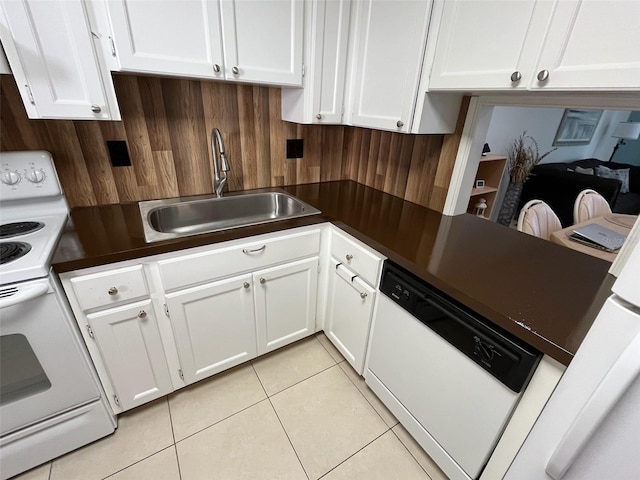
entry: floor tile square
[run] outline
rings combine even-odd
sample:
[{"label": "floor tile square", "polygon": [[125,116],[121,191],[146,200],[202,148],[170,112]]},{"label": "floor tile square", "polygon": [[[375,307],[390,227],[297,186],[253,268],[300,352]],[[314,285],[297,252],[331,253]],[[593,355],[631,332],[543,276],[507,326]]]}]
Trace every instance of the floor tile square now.
[{"label": "floor tile square", "polygon": [[256,372],[266,392],[270,396],[314,375],[332,366],[336,363],[316,338],[313,336],[259,358],[252,362]]},{"label": "floor tile square", "polygon": [[337,365],[319,374],[271,397],[275,409],[309,477],[315,480],[359,450],[389,428]]},{"label": "floor tile square", "polygon": [[53,461],[50,480],[85,480],[102,479],[129,466],[134,463],[162,450],[173,444],[173,439],[167,399],[164,398],[120,415],[118,419],[118,427],[115,433],[75,451],[61,457]]},{"label": "floor tile square", "polygon": [[174,433],[177,442],[238,412],[265,399],[266,395],[250,363],[248,363],[224,372],[179,390],[169,396],[169,403]]},{"label": "floor tile square", "polygon": [[391,479],[414,480],[429,480],[429,477],[409,452],[392,432],[388,431],[323,477],[323,480],[386,480]]},{"label": "floor tile square", "polygon": [[327,337],[324,332],[320,332],[316,334],[316,337],[331,356],[338,364],[346,359],[345,358]]},{"label": "floor tile square", "polygon": [[13,480],[49,480],[49,476],[51,468],[51,461],[39,467],[34,468],[20,475],[16,476]]},{"label": "floor tile square", "polygon": [[177,450],[182,480],[199,480],[203,479],[214,480],[273,480],[277,479],[306,480],[305,474],[269,401],[265,400],[178,443]]},{"label": "floor tile square", "polygon": [[339,364],[341,368],[362,394],[373,407],[387,425],[390,428],[398,424],[398,420],[394,416],[366,384],[364,379],[345,361]]},{"label": "floor tile square", "polygon": [[397,436],[410,453],[427,473],[432,480],[448,480],[448,478],[426,452],[419,445],[402,425],[399,424],[392,429],[393,433]]},{"label": "floor tile square", "polygon": [[175,446],[171,446],[119,472],[112,476],[108,477],[108,480],[180,480],[180,475],[177,460]]}]

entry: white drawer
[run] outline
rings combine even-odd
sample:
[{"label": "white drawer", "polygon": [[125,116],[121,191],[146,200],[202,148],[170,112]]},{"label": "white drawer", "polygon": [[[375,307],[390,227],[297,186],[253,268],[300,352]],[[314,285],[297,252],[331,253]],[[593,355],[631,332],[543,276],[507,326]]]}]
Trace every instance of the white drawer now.
[{"label": "white drawer", "polygon": [[268,266],[318,254],[320,247],[320,229],[255,241],[249,243],[230,247],[214,248],[209,251],[200,251],[196,253],[159,261],[159,269],[165,291],[169,291],[219,278],[244,272],[248,272]]},{"label": "white drawer", "polygon": [[372,286],[376,287],[378,282],[382,259],[356,240],[343,233],[339,233],[334,228],[332,231],[331,250],[332,256],[340,262],[347,266]]},{"label": "white drawer", "polygon": [[130,267],[122,268],[71,278],[71,284],[80,306],[83,310],[87,310],[102,307],[108,307],[112,305],[141,298],[149,295],[149,290],[141,264]]}]

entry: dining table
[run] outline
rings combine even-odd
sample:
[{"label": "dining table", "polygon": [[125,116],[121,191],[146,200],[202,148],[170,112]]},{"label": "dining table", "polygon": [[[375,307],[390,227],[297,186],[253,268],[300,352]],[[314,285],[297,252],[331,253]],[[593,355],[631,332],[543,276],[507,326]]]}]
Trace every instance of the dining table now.
[{"label": "dining table", "polygon": [[587,220],[553,232],[550,237],[551,242],[606,260],[612,262],[615,260],[618,251],[610,252],[586,245],[582,243],[571,240],[570,236],[575,229],[589,225],[596,224],[626,236],[628,236],[631,230],[638,218],[638,215],[630,215],[626,214],[610,213]]}]

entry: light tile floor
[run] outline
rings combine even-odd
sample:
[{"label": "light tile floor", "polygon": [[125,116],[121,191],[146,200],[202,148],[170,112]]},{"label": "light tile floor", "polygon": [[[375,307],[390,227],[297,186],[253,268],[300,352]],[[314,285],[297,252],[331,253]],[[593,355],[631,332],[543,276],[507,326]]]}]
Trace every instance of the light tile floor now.
[{"label": "light tile floor", "polygon": [[116,433],[19,476],[18,480],[152,480],[198,480],[202,479],[247,480],[273,479],[380,480],[395,478],[406,480],[446,480],[445,476],[371,391],[325,336],[321,333],[183,389],[157,401],[121,415]]}]

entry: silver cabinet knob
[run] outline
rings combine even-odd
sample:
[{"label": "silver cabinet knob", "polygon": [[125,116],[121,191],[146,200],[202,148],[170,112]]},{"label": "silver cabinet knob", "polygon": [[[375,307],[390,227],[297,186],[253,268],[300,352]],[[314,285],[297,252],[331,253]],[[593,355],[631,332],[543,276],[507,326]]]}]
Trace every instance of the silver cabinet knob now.
[{"label": "silver cabinet knob", "polygon": [[400,120],[398,120],[396,124],[398,128],[402,128],[404,126],[404,122],[403,122]]},{"label": "silver cabinet knob", "polygon": [[250,284],[248,282],[244,282],[243,287],[246,289],[250,288]]},{"label": "silver cabinet knob", "polygon": [[346,257],[347,261],[351,261],[353,259],[353,255],[349,254],[347,254]]},{"label": "silver cabinet knob", "polygon": [[143,319],[147,317],[147,315],[146,311],[142,310],[137,314],[138,318]]},{"label": "silver cabinet knob", "polygon": [[517,82],[521,80],[522,76],[521,72],[517,71],[516,71],[511,74],[510,78],[512,82]]},{"label": "silver cabinet knob", "polygon": [[213,66],[213,70],[215,73],[219,73],[221,70],[221,68],[219,64],[214,64]]},{"label": "silver cabinet knob", "polygon": [[259,282],[262,284],[265,284],[266,283],[266,279],[264,278],[260,278]]},{"label": "silver cabinet knob", "polygon": [[237,66],[233,66],[235,67],[232,67],[232,73],[236,75],[240,74],[239,73],[239,68]]},{"label": "silver cabinet knob", "polygon": [[98,105],[95,104],[91,105],[91,111],[94,113],[100,113],[101,111],[101,107]]},{"label": "silver cabinet knob", "polygon": [[118,294],[118,289],[115,287],[111,287],[110,289],[109,287],[108,293],[110,296],[114,296]]},{"label": "silver cabinet knob", "polygon": [[316,117],[318,120],[322,119],[322,116],[319,112],[316,116]]},{"label": "silver cabinet knob", "polygon": [[549,76],[549,71],[547,70],[543,70],[539,72],[537,76],[537,79],[542,82],[547,80]]},{"label": "silver cabinet knob", "polygon": [[361,292],[360,295],[361,298],[364,299],[366,298],[368,294],[365,292]]}]

